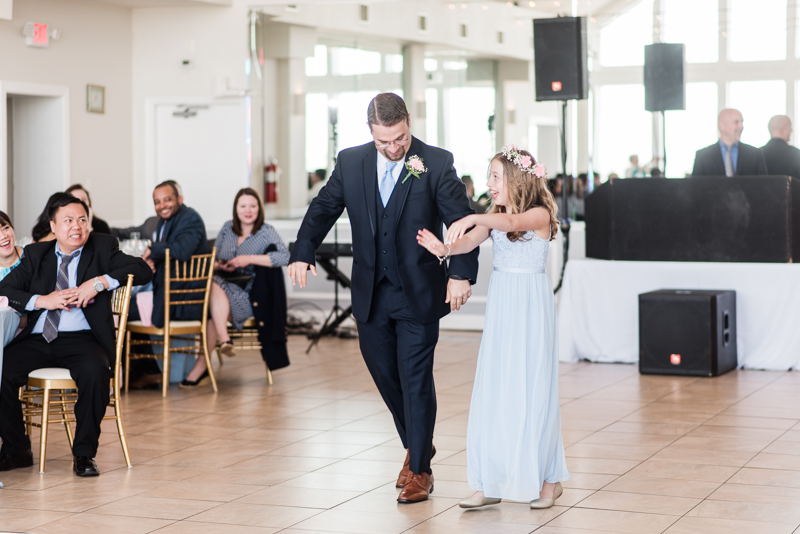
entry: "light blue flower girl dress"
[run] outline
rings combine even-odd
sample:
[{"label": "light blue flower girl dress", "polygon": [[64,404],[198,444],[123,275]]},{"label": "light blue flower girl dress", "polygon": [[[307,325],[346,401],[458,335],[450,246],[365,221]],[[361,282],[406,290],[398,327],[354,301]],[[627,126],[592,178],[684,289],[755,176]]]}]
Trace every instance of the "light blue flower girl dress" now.
[{"label": "light blue flower girl dress", "polygon": [[554,483],[569,480],[562,440],[558,390],[558,357],[556,309],[551,282],[545,271],[549,242],[529,230],[521,240],[510,242],[504,232],[492,230],[494,268],[489,287],[484,330],[480,348],[469,415],[467,440],[468,480],[472,490],[483,491],[486,497],[528,502],[538,498],[544,481]]}]

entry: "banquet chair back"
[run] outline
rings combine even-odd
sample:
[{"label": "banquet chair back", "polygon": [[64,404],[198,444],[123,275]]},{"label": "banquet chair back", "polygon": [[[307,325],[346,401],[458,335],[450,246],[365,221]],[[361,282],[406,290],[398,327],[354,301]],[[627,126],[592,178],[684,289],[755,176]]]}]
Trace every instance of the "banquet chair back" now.
[{"label": "banquet chair back", "polygon": [[[72,379],[69,370],[62,368],[42,368],[29,373],[26,387],[20,395],[23,402],[23,413],[30,436],[32,427],[40,427],[39,472],[43,474],[45,470],[48,429],[50,423],[59,423],[64,425],[69,443],[72,448],[74,436],[70,423],[75,423],[74,405],[78,398],[77,385]],[[114,414],[105,416],[104,420],[115,420],[124,457],[128,468],[132,466],[123,422],[120,392],[121,366],[123,343],[126,337],[131,290],[133,282],[133,275],[128,275],[126,284],[117,288],[112,295],[111,310],[117,323],[113,377],[110,386],[114,390],[109,404],[114,410]]]},{"label": "banquet chair back", "polygon": [[[191,256],[189,260],[184,262],[171,259],[169,248],[165,252],[164,301],[164,327],[145,326],[142,321],[131,321],[127,328],[125,363],[125,391],[129,386],[130,359],[157,358],[163,359],[162,396],[166,397],[168,393],[170,369],[170,355],[174,352],[202,355],[205,359],[214,392],[219,391],[207,346],[207,323],[210,292],[216,256],[216,248],[212,248],[211,253]],[[174,320],[170,318],[172,309],[182,306],[202,306],[201,320]],[[133,352],[133,346],[163,346],[163,354],[141,353]],[[200,346],[177,347],[172,345],[172,339],[180,339],[200,342]],[[161,337],[156,340],[143,340],[131,339],[131,333],[145,334]],[[194,284],[187,288],[185,284]]]}]

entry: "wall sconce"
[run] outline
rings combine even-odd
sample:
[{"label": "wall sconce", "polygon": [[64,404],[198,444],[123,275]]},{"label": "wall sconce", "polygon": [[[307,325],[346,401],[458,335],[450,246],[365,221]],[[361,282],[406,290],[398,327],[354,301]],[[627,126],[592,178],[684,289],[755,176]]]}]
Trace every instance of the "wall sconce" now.
[{"label": "wall sconce", "polygon": [[509,108],[508,111],[508,118],[507,123],[510,125],[514,125],[516,122],[516,113],[514,108]]}]

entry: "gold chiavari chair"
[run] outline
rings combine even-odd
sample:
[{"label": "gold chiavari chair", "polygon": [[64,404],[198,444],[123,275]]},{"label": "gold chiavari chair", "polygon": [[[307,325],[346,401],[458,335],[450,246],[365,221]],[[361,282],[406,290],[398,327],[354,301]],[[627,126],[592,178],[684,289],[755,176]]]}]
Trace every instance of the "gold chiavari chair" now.
[{"label": "gold chiavari chair", "polygon": [[[164,328],[143,325],[141,321],[129,321],[126,339],[125,366],[125,391],[128,391],[130,359],[157,358],[163,359],[162,396],[167,397],[169,384],[170,362],[170,353],[177,352],[202,355],[205,359],[214,392],[218,391],[217,384],[207,346],[207,322],[210,290],[213,277],[216,249],[212,247],[212,252],[208,254],[194,255],[187,261],[183,262],[170,259],[170,250],[166,249],[165,259],[164,294]],[[170,320],[171,307],[202,304],[202,320]],[[163,345],[162,355],[132,352],[132,348],[140,345]],[[171,338],[197,340],[199,335],[200,346],[177,347],[171,346]],[[204,282],[204,286],[188,289],[172,289],[174,283]],[[162,340],[139,340],[131,339],[131,333],[161,336]],[[175,295],[194,295],[190,300],[173,300]]]},{"label": "gold chiavari chair", "polygon": [[[20,395],[23,405],[23,413],[30,436],[33,426],[41,429],[40,438],[39,472],[44,473],[45,469],[48,426],[52,423],[64,424],[70,446],[72,448],[74,437],[71,424],[75,422],[74,405],[79,395],[76,383],[72,380],[69,370],[64,368],[44,368],[29,372],[27,385]],[[115,419],[126,464],[129,469],[132,465],[123,423],[120,390],[122,351],[126,333],[133,275],[128,275],[126,285],[118,287],[113,293],[112,302],[112,313],[118,317],[118,322],[115,348],[114,373],[110,383],[113,393],[109,404],[114,410],[113,415],[105,415],[104,420]],[[39,416],[39,422],[34,421]]]},{"label": "gold chiavari chair", "polygon": [[[252,316],[245,321],[242,332],[237,331],[231,323],[228,323],[228,333],[232,341],[235,341],[235,347],[239,350],[261,350],[262,346],[258,338],[257,322]],[[267,374],[268,384],[273,385],[273,374],[267,365]],[[223,358],[222,355],[218,353],[221,366]]]}]

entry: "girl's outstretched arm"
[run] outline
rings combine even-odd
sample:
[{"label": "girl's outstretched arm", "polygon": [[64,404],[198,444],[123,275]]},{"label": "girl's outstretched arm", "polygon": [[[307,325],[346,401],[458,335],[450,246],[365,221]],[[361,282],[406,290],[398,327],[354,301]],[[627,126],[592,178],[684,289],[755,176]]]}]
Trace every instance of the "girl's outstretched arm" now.
[{"label": "girl's outstretched arm", "polygon": [[479,227],[468,233],[457,242],[452,244],[449,248],[440,241],[433,233],[426,229],[419,230],[417,237],[418,244],[419,244],[438,257],[450,256],[467,253],[473,250],[489,237],[489,229],[481,227]]},{"label": "girl's outstretched arm", "polygon": [[[550,235],[550,215],[545,208],[537,206],[521,214],[496,213],[486,214],[473,214],[463,218],[450,226],[445,239],[446,242],[455,242],[467,235],[469,228],[476,226],[480,229],[486,229],[487,238],[489,230],[494,229],[504,232],[526,231],[532,230],[544,239],[548,239]],[[540,234],[546,234],[545,238]]]}]

